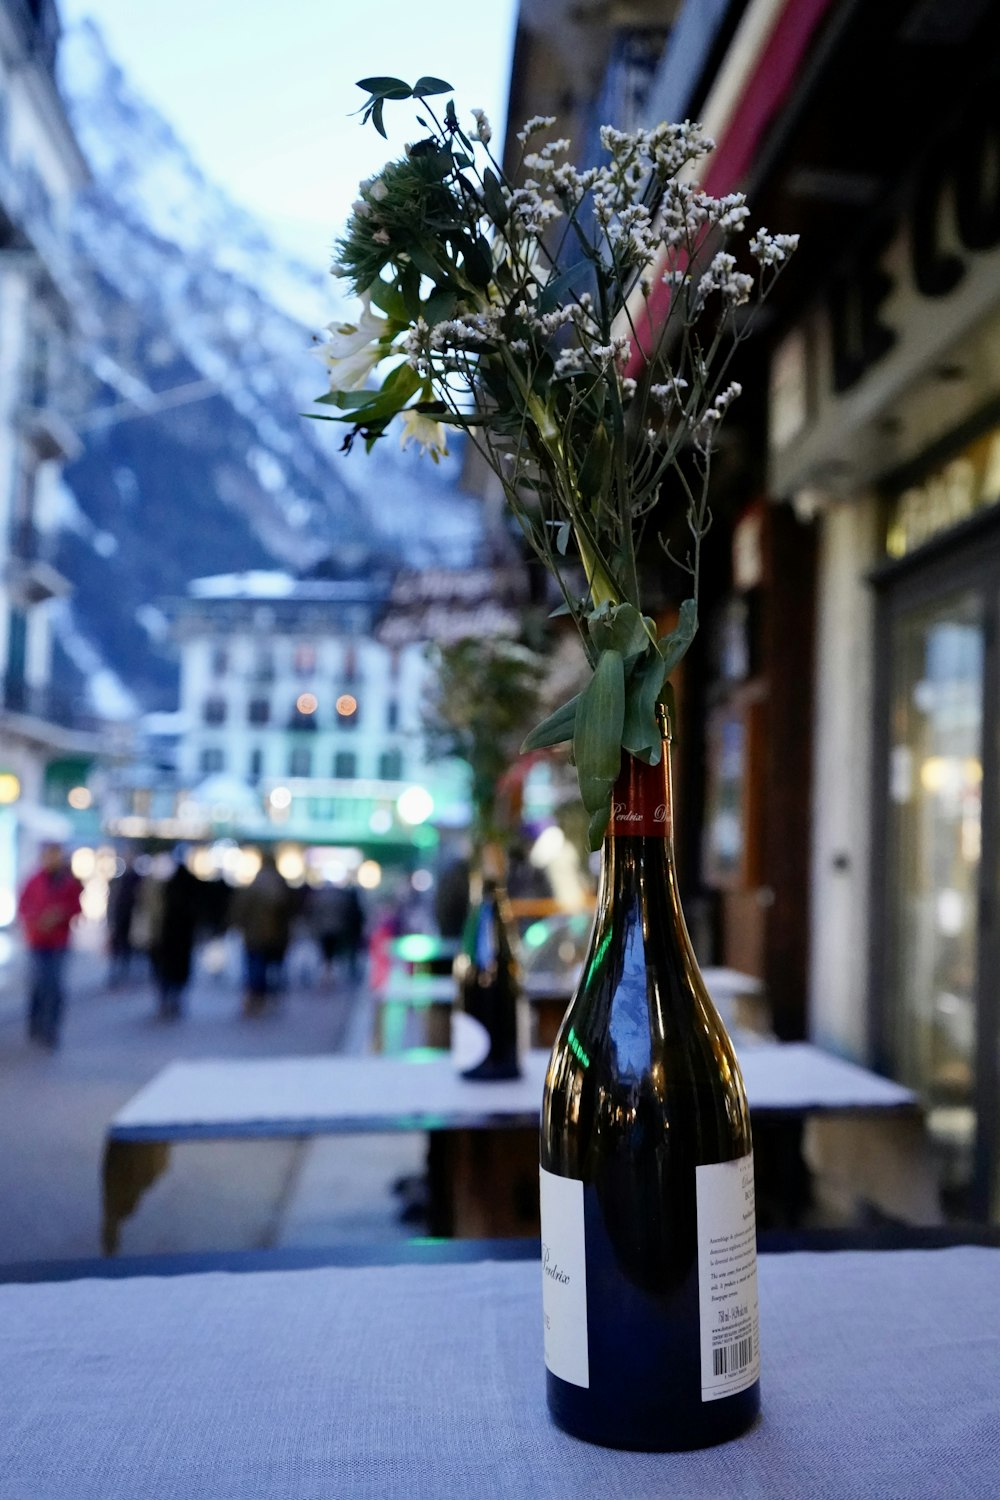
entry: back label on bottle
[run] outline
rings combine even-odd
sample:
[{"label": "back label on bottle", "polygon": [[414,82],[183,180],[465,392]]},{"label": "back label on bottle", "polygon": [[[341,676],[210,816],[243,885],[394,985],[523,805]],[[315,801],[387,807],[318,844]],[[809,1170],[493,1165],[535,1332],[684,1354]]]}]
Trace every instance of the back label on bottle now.
[{"label": "back label on bottle", "polygon": [[483,1023],[463,1010],[453,1008],[451,1013],[450,1036],[450,1048],[452,1064],[456,1071],[465,1072],[480,1065],[489,1056],[491,1044],[489,1032]]},{"label": "back label on bottle", "polygon": [[571,1384],[586,1388],[590,1386],[587,1309],[584,1210],[584,1185],[581,1181],[563,1177],[540,1168],[540,1190],[545,1364],[551,1373]]},{"label": "back label on bottle", "polygon": [[752,1153],[740,1159],[696,1168],[697,1215],[702,1401],[716,1400],[742,1391],[757,1381],[760,1372],[754,1176]]}]

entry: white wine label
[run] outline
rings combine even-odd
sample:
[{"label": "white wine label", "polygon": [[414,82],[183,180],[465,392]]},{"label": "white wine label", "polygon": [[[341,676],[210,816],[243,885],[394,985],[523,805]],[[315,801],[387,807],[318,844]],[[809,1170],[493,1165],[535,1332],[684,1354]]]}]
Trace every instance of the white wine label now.
[{"label": "white wine label", "polygon": [[451,1014],[450,1048],[453,1065],[458,1072],[464,1072],[476,1067],[485,1060],[490,1051],[490,1038],[488,1030],[481,1022],[464,1011],[453,1007]]},{"label": "white wine label", "polygon": [[702,1401],[710,1401],[734,1394],[753,1384],[759,1376],[759,1322],[753,1158],[752,1153],[738,1160],[696,1168]]},{"label": "white wine label", "polygon": [[589,1364],[583,1182],[540,1170],[540,1199],[543,1285],[544,1353],[546,1366],[553,1374],[567,1382],[585,1388],[589,1387]]}]

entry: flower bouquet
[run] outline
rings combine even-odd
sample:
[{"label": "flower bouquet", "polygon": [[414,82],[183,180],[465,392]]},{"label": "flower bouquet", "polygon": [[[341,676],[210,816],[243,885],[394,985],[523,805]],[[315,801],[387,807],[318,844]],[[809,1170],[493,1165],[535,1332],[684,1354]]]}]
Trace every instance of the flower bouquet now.
[{"label": "flower bouquet", "polygon": [[[724,416],[741,391],[728,369],[748,330],[747,311],[768,294],[797,240],[759,230],[749,240],[746,270],[732,253],[749,216],[742,194],[711,197],[693,179],[692,168],[714,144],[690,122],[625,133],[608,126],[600,132],[606,160],[581,170],[568,162],[569,141],[553,135],[553,118],[532,118],[517,135],[520,154],[509,177],[490,148],[491,126],[480,110],[461,126],[448,83],[424,76],[412,87],[395,78],[365,78],[363,117],[382,133],[385,105],[411,101],[422,136],[362,185],[335,255],[334,270],[362,300],[357,321],[332,325],[321,351],[329,367],[328,418],[346,424],[345,449],[361,438],[369,449],[400,416],[403,444],[414,442],[434,457],[446,449],[446,427],[463,428],[499,481],[524,538],[552,574],[594,673],[583,691],[551,714],[527,737],[525,749],[571,742],[593,848],[600,847],[623,750],[653,765],[662,753],[655,706],[669,696],[668,679],[696,635],[701,546],[711,522],[709,499],[712,459]],[[663,637],[642,606],[639,563],[667,481],[686,538],[679,546],[660,528],[654,537],[684,581],[678,624]],[[657,282],[669,289],[668,309],[654,329],[648,306]]]}]

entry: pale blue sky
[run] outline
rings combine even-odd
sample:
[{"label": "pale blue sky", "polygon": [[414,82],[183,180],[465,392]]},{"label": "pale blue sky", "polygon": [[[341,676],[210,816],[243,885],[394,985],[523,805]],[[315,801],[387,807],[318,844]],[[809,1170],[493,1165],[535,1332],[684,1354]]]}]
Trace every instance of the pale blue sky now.
[{"label": "pale blue sky", "polygon": [[168,119],[205,171],[311,264],[322,263],[356,193],[357,181],[375,170],[417,133],[409,105],[387,106],[386,123],[400,122],[388,145],[350,114],[363,99],[355,80],[375,74],[392,74],[413,83],[420,74],[433,74],[454,84],[459,115],[483,107],[498,128],[505,113],[516,0],[494,0],[483,6],[464,0],[257,0],[59,0],[65,25],[91,15],[132,82]]}]

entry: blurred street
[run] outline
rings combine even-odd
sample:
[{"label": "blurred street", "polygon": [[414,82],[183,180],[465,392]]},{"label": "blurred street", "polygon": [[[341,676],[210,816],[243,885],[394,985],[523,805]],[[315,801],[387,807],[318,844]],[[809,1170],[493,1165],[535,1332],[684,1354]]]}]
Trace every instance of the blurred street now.
[{"label": "blurred street", "polygon": [[[308,1054],[366,1049],[370,1030],[370,998],[363,987],[352,988],[344,979],[322,988],[310,966],[311,955],[291,950],[288,988],[271,1013],[245,1020],[235,952],[221,974],[198,967],[186,998],[186,1015],[174,1024],[156,1020],[152,986],[143,972],[119,990],[107,989],[104,956],[85,949],[73,953],[68,972],[68,1002],[59,1051],[49,1054],[26,1041],[19,951],[14,947],[0,957],[0,1265],[93,1256],[99,1254],[100,1172],[105,1126],[136,1090],[173,1059]],[[127,1255],[267,1248],[400,1238],[421,1230],[401,1223],[392,1181],[420,1170],[424,1139],[403,1135],[299,1142],[263,1141],[187,1143],[173,1147],[170,1166],[124,1226],[120,1253]]]}]

